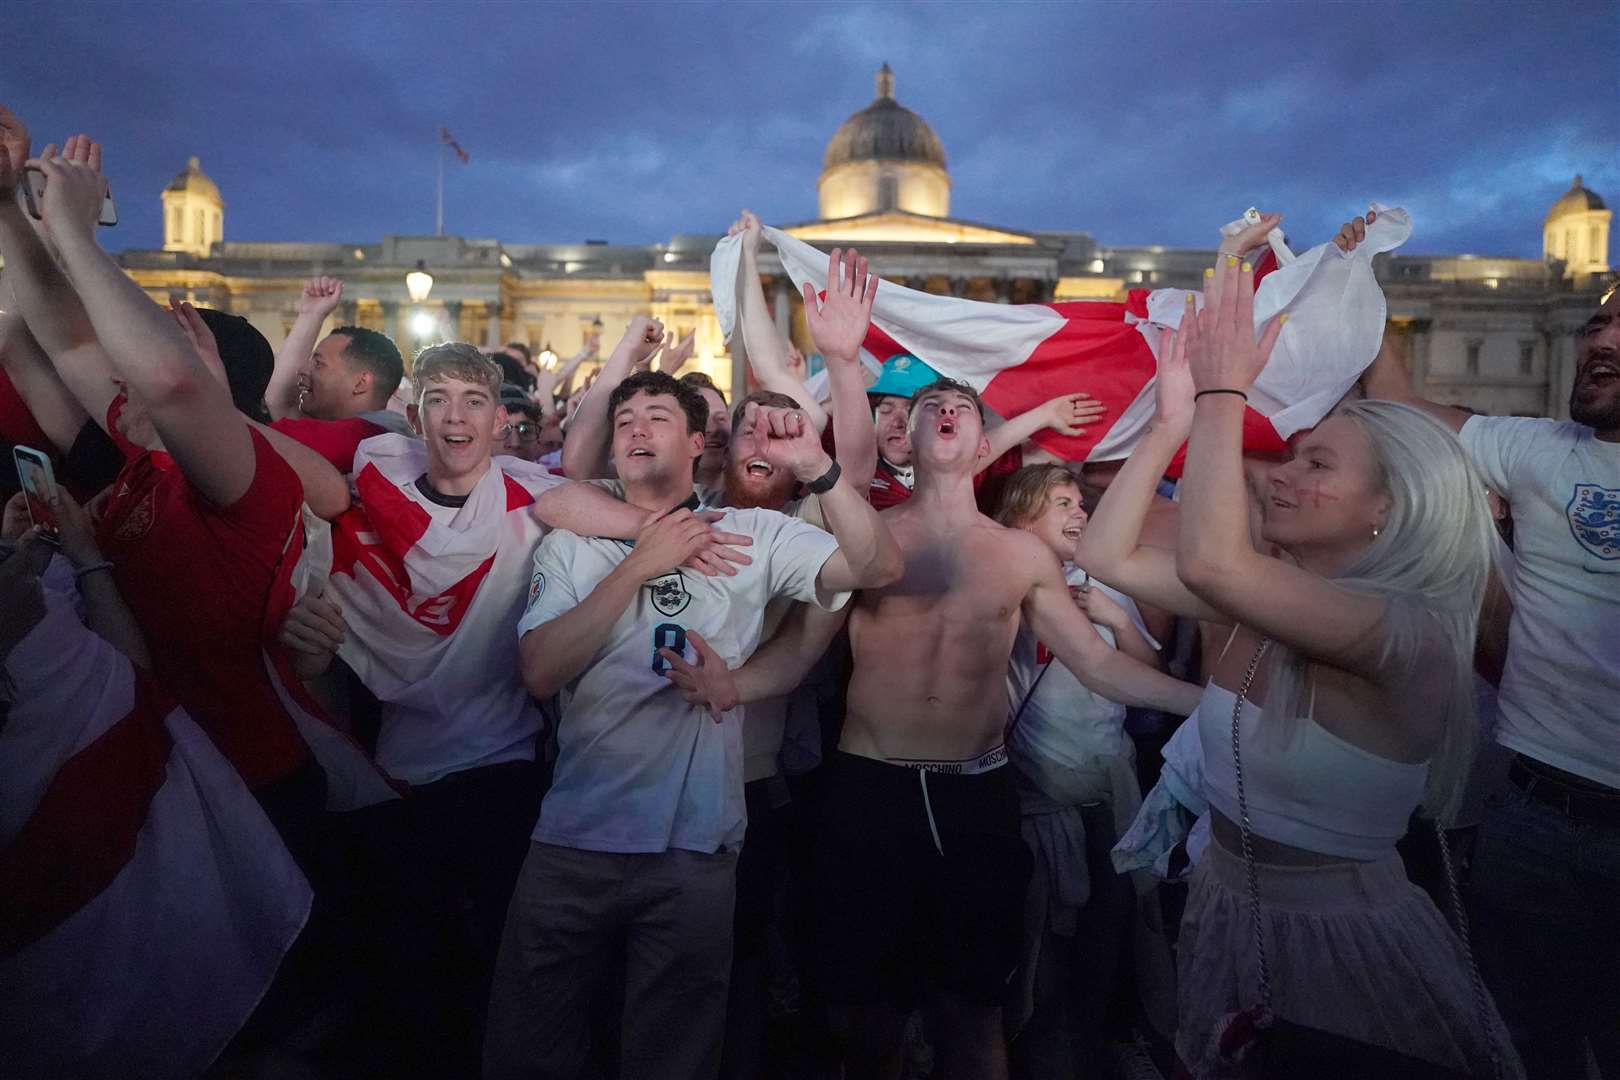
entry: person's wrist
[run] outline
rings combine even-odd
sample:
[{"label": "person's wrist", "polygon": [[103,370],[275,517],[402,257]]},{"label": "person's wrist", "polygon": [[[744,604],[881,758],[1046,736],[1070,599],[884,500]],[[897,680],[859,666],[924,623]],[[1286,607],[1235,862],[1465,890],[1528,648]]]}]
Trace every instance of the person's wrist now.
[{"label": "person's wrist", "polygon": [[832,468],[833,458],[823,451],[812,460],[794,467],[794,475],[800,483],[808,484],[822,477]]},{"label": "person's wrist", "polygon": [[1248,395],[1247,388],[1234,383],[1225,385],[1214,385],[1198,388],[1194,395],[1194,407],[1241,407],[1247,405]]}]

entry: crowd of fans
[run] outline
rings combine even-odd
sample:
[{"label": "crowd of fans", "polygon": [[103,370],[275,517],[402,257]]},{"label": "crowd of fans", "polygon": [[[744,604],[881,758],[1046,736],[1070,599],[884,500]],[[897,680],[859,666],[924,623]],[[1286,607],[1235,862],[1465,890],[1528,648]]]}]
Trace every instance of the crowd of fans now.
[{"label": "crowd of fans", "polygon": [[[1276,219],[1224,237],[1203,291],[1159,347],[1153,421],[1124,462],[1062,463],[1027,440],[1043,427],[1074,436],[1106,416],[1084,393],[997,418],[972,387],[901,355],[874,378],[860,359],[879,282],[856,251],[831,253],[826,294],[806,290],[806,321],[826,377],[776,331],[759,280],[760,222],[743,212],[737,307],[752,380],[733,400],[688,364],[694,345],[639,317],[598,365],[596,338],[568,360],[450,342],[405,358],[384,334],[330,323],[344,283],[311,279],[279,354],[240,316],[150,299],[97,243],[102,149],[82,135],[33,155],[22,121],[0,106],[0,439],[44,454],[8,477],[0,582],[0,1069],[20,1077],[769,1077],[1620,1076],[1620,409],[1620,297],[1611,288],[1580,334],[1569,422],[1477,416],[1419,399],[1392,339],[1332,414],[1271,459],[1244,449],[1246,393],[1268,360],[1281,320],[1255,335],[1252,262]],[[1346,252],[1366,236],[1358,217],[1333,239]]]}]

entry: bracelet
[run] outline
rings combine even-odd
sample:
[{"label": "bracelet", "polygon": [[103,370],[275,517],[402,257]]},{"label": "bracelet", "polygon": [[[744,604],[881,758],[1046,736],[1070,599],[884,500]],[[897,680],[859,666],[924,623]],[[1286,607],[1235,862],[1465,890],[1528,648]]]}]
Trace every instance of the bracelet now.
[{"label": "bracelet", "polygon": [[841,467],[835,459],[830,467],[822,476],[804,485],[809,493],[817,495],[823,494],[829,491],[835,486],[841,475]]},{"label": "bracelet", "polygon": [[103,560],[98,562],[90,564],[84,567],[75,569],[74,576],[76,580],[81,579],[88,574],[99,571],[114,569],[114,562]]},{"label": "bracelet", "polygon": [[1217,394],[1226,394],[1238,396],[1247,404],[1248,398],[1246,392],[1237,389],[1223,388],[1215,388],[1213,389],[1208,389],[1197,392],[1194,396],[1195,403],[1199,399],[1206,395]]}]

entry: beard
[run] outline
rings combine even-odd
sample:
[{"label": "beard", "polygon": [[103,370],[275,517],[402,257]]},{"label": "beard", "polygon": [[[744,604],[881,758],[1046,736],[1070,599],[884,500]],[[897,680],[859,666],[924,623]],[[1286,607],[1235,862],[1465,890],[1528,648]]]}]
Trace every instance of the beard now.
[{"label": "beard", "polygon": [[1620,394],[1611,393],[1599,396],[1596,401],[1584,402],[1579,398],[1579,382],[1572,391],[1569,404],[1570,418],[1578,423],[1591,427],[1596,431],[1614,431],[1620,428]]}]

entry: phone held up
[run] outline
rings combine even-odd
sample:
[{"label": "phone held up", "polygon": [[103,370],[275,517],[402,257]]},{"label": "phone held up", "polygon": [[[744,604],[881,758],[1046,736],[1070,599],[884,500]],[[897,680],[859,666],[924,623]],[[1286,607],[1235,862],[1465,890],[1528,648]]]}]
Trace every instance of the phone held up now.
[{"label": "phone held up", "polygon": [[[42,219],[41,206],[48,178],[44,172],[36,166],[27,166],[24,170],[24,182],[19,186],[22,192],[28,214],[36,220]],[[115,204],[109,188],[105,195],[98,221],[98,225],[109,227],[118,225],[118,218]]]},{"label": "phone held up", "polygon": [[15,446],[12,452],[32,523],[41,529],[45,539],[54,541],[58,535],[59,526],[53,507],[58,497],[57,486],[49,457],[39,450],[25,446]]}]

